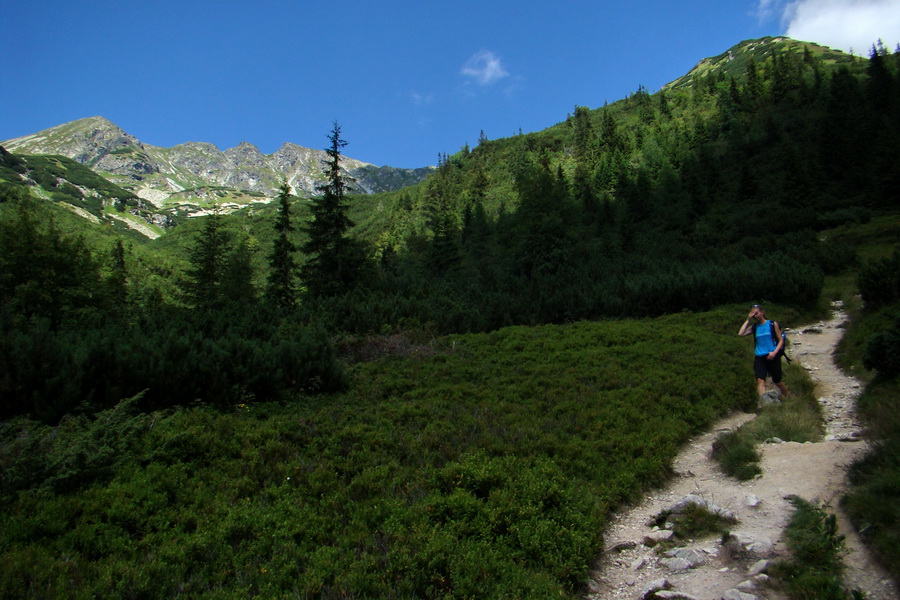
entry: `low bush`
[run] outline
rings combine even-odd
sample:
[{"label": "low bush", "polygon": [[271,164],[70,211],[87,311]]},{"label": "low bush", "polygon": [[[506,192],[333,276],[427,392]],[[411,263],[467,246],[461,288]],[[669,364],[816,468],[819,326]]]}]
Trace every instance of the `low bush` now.
[{"label": "low bush", "polygon": [[859,399],[859,410],[868,425],[873,442],[872,451],[852,465],[848,474],[852,489],[843,500],[842,504],[859,532],[894,576],[900,575],[900,400],[900,381],[894,379],[873,381]]},{"label": "low bush", "polygon": [[895,377],[900,374],[900,311],[894,311],[889,317],[889,326],[868,338],[863,357],[863,365],[866,369],[873,370],[889,378]]},{"label": "low bush", "polygon": [[843,565],[841,561],[844,538],[838,531],[835,516],[827,514],[823,509],[800,498],[794,496],[791,501],[795,509],[785,533],[786,544],[792,555],[791,559],[777,563],[771,571],[793,599],[800,600],[851,600],[863,597],[859,593],[845,588],[842,581]]},{"label": "low bush", "polygon": [[296,397],[292,403],[240,402],[216,409],[201,404],[145,414],[132,412],[142,398],[94,416],[68,419],[55,428],[20,419],[6,422],[0,432],[3,484],[0,520],[0,597],[33,598],[57,595],[109,597],[354,597],[407,598],[468,597],[575,598],[601,546],[604,517],[613,507],[666,478],[679,444],[746,397],[748,383],[737,368],[747,360],[725,311],[648,320],[516,328],[439,340],[433,353],[386,357],[352,367],[350,388],[341,394]]},{"label": "low bush", "polygon": [[673,534],[680,540],[700,539],[711,536],[725,536],[736,523],[737,519],[712,511],[708,507],[693,503],[688,505],[677,515],[673,515],[667,511],[663,511],[656,517],[655,524],[661,527],[671,520]]},{"label": "low bush", "polygon": [[868,308],[877,308],[900,300],[900,249],[895,249],[891,256],[879,259],[873,259],[863,264],[860,269],[857,278],[857,287]]},{"label": "low bush", "polygon": [[758,475],[762,472],[759,464],[761,457],[754,443],[746,437],[735,431],[731,431],[720,434],[713,443],[712,450],[712,456],[720,465],[724,473],[743,481],[751,479]]},{"label": "low bush", "polygon": [[316,393],[336,391],[346,386],[346,378],[326,335],[316,327],[267,320],[260,323],[246,315],[217,315],[208,318],[201,313],[172,311],[158,314],[149,313],[139,322],[129,324],[110,321],[98,327],[56,330],[46,319],[24,323],[0,314],[0,393],[0,417],[25,414],[52,424],[71,413],[88,414],[114,406],[119,400],[142,393],[141,408],[150,410],[202,402],[224,407],[258,398],[277,399],[287,393],[306,392]]}]

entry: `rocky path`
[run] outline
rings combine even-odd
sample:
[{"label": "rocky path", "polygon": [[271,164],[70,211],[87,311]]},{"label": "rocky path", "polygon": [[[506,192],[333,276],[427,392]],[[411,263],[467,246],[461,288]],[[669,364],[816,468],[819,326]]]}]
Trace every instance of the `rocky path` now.
[{"label": "rocky path", "polygon": [[[650,494],[639,504],[613,516],[606,533],[607,549],[597,561],[589,583],[588,600],[663,598],[710,600],[785,600],[785,596],[768,584],[767,563],[787,555],[780,537],[794,509],[786,498],[793,495],[812,502],[827,504],[828,511],[836,513],[841,531],[846,536],[845,583],[866,593],[869,600],[891,600],[900,597],[887,575],[875,565],[839,509],[839,499],[845,490],[845,468],[867,449],[853,411],[861,385],[841,372],[831,356],[842,334],[846,316],[837,304],[831,320],[791,332],[791,354],[812,376],[826,422],[826,433],[821,443],[771,443],[761,446],[763,476],[744,483],[723,475],[709,456],[712,444],[719,432],[736,429],[754,416],[739,412],[718,423],[711,431],[690,441],[673,463],[676,475],[666,487]],[[671,533],[647,524],[653,517],[684,500],[707,503],[716,510],[730,511],[739,520],[732,530],[732,539],[724,545],[719,539],[696,540],[662,554],[652,547]]]}]

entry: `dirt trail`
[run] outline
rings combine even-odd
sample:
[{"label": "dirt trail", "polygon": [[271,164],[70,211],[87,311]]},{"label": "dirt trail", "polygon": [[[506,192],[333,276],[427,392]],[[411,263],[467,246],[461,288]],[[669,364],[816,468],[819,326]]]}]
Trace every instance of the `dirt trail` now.
[{"label": "dirt trail", "polygon": [[[845,583],[866,593],[869,600],[892,600],[900,596],[886,573],[875,564],[839,508],[839,499],[846,489],[845,468],[867,449],[853,411],[861,385],[836,367],[832,354],[841,336],[846,316],[837,303],[831,320],[791,332],[791,357],[811,373],[826,422],[825,439],[818,443],[768,443],[761,446],[763,476],[744,483],[723,475],[709,456],[712,444],[719,432],[736,429],[755,416],[738,412],[716,424],[711,431],[690,441],[673,463],[676,475],[667,486],[651,493],[639,504],[613,516],[606,534],[607,549],[596,562],[589,584],[588,600],[639,599],[656,582],[657,588],[665,578],[668,591],[658,597],[715,600],[724,598],[744,600],[781,600],[786,597],[766,583],[766,576],[754,577],[753,567],[761,568],[760,560],[776,560],[787,555],[780,537],[794,509],[786,498],[792,495],[814,502],[824,502],[837,516],[841,532],[846,536]],[[684,555],[693,566],[688,568],[645,544],[646,537],[666,537],[666,531],[653,530],[647,521],[691,493],[734,513],[739,522],[731,530],[740,545],[724,548],[719,539],[706,539],[686,544]]]}]

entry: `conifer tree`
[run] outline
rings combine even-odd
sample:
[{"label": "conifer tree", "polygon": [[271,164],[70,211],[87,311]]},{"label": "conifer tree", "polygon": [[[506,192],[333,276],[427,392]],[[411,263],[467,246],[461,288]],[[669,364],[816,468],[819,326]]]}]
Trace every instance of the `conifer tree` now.
[{"label": "conifer tree", "polygon": [[746,71],[746,84],[745,88],[746,102],[746,108],[751,109],[755,109],[758,105],[762,92],[762,88],[755,62],[751,60],[747,62]]},{"label": "conifer tree", "polygon": [[231,304],[243,307],[254,304],[257,299],[257,289],[254,280],[255,270],[252,257],[253,251],[250,238],[246,234],[241,236],[235,248],[229,255],[225,264],[222,283],[222,291],[224,299]]},{"label": "conifer tree", "polygon": [[4,306],[10,313],[48,318],[54,327],[60,326],[66,318],[84,314],[99,306],[96,290],[102,287],[99,266],[83,237],[64,234],[50,214],[25,191],[0,187],[0,199],[9,203],[0,214],[0,306]]},{"label": "conifer tree", "polygon": [[434,272],[440,274],[445,273],[457,264],[459,260],[459,250],[457,245],[458,229],[456,212],[453,200],[449,177],[449,172],[452,166],[449,162],[443,162],[438,171],[430,180],[426,190],[426,201],[430,211],[428,223],[433,235],[428,258],[429,265]]},{"label": "conifer tree", "polygon": [[189,302],[198,308],[205,309],[219,308],[223,300],[221,286],[225,265],[225,259],[228,241],[226,233],[222,228],[221,216],[217,211],[206,217],[203,231],[192,250],[190,258],[191,265],[187,272],[188,281],[183,286]]},{"label": "conifer tree", "polygon": [[117,238],[111,251],[110,256],[110,272],[106,279],[114,312],[124,307],[127,301],[127,296],[128,274],[126,261],[124,244],[121,238]]},{"label": "conifer tree", "polygon": [[269,260],[270,271],[267,282],[266,297],[272,305],[284,309],[290,309],[296,307],[296,276],[298,267],[294,254],[297,249],[290,236],[294,229],[290,213],[292,193],[287,183],[283,183],[277,198],[278,210],[274,227],[277,234]]},{"label": "conifer tree", "polygon": [[341,138],[341,127],[335,122],[329,135],[330,145],[326,150],[325,173],[325,183],[316,187],[321,194],[311,202],[312,219],[306,228],[309,238],[302,249],[308,258],[301,270],[301,277],[310,294],[327,296],[342,293],[354,284],[361,268],[355,246],[347,237],[349,230],[355,225],[347,215],[348,207],[346,196],[353,179],[341,174],[341,151],[348,143]]}]

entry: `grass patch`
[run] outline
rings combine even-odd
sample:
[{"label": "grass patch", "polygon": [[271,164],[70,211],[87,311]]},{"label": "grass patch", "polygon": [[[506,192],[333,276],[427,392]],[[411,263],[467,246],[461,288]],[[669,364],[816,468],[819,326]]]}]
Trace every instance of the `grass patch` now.
[{"label": "grass patch", "polygon": [[721,433],[714,442],[712,448],[712,456],[719,464],[722,471],[728,475],[743,481],[749,480],[763,473],[759,464],[761,457],[755,443],[748,437],[737,431]]},{"label": "grass patch", "polygon": [[900,381],[895,380],[877,380],[869,385],[859,401],[859,410],[869,425],[869,430],[873,440],[873,449],[864,457],[852,465],[849,474],[851,490],[843,500],[842,504],[854,525],[895,579],[900,577]]},{"label": "grass patch", "polygon": [[726,516],[717,512],[712,511],[708,507],[692,503],[687,505],[676,514],[666,511],[661,512],[656,518],[655,523],[658,527],[663,527],[671,521],[671,529],[675,537],[681,540],[701,539],[713,536],[725,536],[737,522],[735,518]]},{"label": "grass patch", "polygon": [[827,514],[822,508],[795,496],[790,500],[795,509],[785,534],[785,542],[792,555],[792,559],[778,563],[770,570],[793,600],[850,600],[864,597],[857,592],[846,589],[842,581],[843,565],[841,561],[844,537],[838,533],[836,519],[833,514]]},{"label": "grass patch", "polygon": [[814,384],[802,367],[795,363],[785,366],[785,380],[792,394],[779,404],[759,408],[757,417],[737,430],[720,434],[714,443],[712,455],[724,473],[743,481],[751,479],[762,472],[759,464],[761,457],[757,445],[775,437],[786,442],[811,442],[820,440],[824,431],[821,409],[815,397]]},{"label": "grass patch", "polygon": [[759,408],[757,417],[742,427],[740,432],[756,443],[763,442],[771,438],[778,438],[782,440],[801,443],[820,441],[824,432],[824,424],[821,408],[816,397],[814,384],[804,369],[795,363],[785,367],[786,378],[791,394],[779,404]]}]

